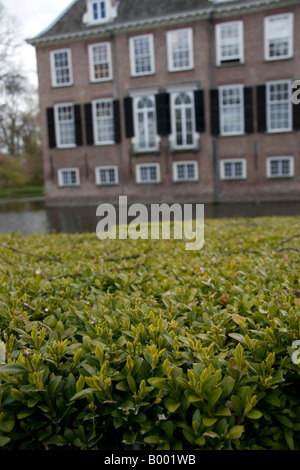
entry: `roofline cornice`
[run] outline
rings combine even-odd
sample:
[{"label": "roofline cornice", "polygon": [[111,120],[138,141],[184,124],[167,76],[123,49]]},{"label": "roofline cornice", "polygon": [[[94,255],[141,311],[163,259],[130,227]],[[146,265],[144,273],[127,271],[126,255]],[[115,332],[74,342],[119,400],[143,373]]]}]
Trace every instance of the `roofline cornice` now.
[{"label": "roofline cornice", "polygon": [[162,26],[180,24],[189,21],[203,20],[208,19],[213,15],[215,19],[222,18],[239,14],[245,14],[263,10],[272,9],[278,7],[292,6],[299,4],[299,0],[258,0],[254,2],[249,2],[242,4],[216,4],[209,8],[187,12],[180,13],[164,16],[157,18],[149,18],[132,22],[120,23],[119,24],[109,23],[104,27],[89,29],[88,25],[86,30],[46,37],[36,37],[31,39],[27,39],[26,42],[36,47],[40,47],[58,44],[64,42],[70,42],[111,36],[113,34],[120,34],[126,32],[130,32],[143,30],[148,27],[156,28]]}]

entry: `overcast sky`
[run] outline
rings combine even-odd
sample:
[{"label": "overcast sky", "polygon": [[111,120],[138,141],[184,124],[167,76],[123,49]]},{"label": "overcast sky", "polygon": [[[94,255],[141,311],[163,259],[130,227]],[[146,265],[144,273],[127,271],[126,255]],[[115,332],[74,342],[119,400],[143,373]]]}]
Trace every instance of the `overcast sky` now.
[{"label": "overcast sky", "polygon": [[[44,30],[65,10],[67,6],[73,3],[73,0],[2,0],[6,10],[10,15],[15,17],[19,25],[20,34],[22,39],[30,38],[35,36]],[[36,69],[35,48],[32,46],[24,42],[19,60],[32,84],[37,85]]]}]

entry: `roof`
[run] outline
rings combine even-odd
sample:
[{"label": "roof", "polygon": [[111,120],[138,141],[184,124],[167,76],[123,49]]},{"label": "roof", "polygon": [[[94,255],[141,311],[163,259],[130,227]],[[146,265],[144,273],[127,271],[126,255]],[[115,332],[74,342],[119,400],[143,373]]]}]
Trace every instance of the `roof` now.
[{"label": "roof", "polygon": [[93,34],[102,35],[107,34],[112,31],[119,31],[143,27],[157,23],[161,24],[165,22],[184,20],[190,17],[207,17],[214,11],[217,15],[226,12],[230,14],[234,11],[249,10],[260,7],[275,7],[298,3],[299,0],[230,0],[217,3],[213,0],[121,0],[119,1],[117,18],[111,22],[100,25],[86,25],[83,21],[83,16],[86,12],[87,8],[87,4],[86,0],[75,0],[69,6],[51,26],[34,38],[27,40],[31,45],[38,46],[81,37],[93,36]]}]

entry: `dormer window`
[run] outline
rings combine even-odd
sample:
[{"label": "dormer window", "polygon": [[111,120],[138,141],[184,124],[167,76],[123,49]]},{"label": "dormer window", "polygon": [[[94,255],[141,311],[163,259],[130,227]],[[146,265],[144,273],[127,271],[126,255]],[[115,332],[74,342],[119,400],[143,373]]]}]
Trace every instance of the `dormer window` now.
[{"label": "dormer window", "polygon": [[106,23],[112,21],[116,17],[117,11],[118,2],[117,1],[113,7],[112,0],[107,0],[97,1],[87,0],[87,11],[83,18],[83,22],[89,25]]}]

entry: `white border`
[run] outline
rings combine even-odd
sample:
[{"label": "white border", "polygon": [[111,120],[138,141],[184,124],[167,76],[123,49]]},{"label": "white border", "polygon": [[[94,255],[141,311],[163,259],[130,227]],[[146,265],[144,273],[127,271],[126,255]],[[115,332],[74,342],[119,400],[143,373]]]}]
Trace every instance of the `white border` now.
[{"label": "white border", "polygon": [[[175,161],[177,162],[173,162],[173,181],[176,182],[181,183],[190,182],[194,182],[199,180],[198,171],[198,162],[196,161]],[[193,164],[195,169],[195,177],[192,179],[178,179],[177,167],[180,165],[184,165],[184,164],[188,165]]]},{"label": "white border", "polygon": [[[51,81],[52,87],[58,88],[63,87],[72,86],[73,84],[73,77],[72,62],[72,58],[71,49],[69,48],[65,48],[61,49],[57,49],[50,51],[50,61],[51,77]],[[57,53],[61,53],[63,52],[67,52],[68,57],[70,80],[68,83],[61,84],[57,84],[56,70],[55,65],[54,55]]]},{"label": "white border", "polygon": [[[292,12],[290,13],[286,13],[275,15],[268,16],[264,18],[264,57],[266,61],[274,61],[288,59],[293,57],[294,43],[294,16]],[[279,18],[277,19],[288,17],[289,19],[290,41],[290,49],[289,54],[285,56],[275,57],[270,57],[269,55],[268,40],[267,30],[268,26],[267,25],[269,20],[273,18]]]},{"label": "white border", "polygon": [[266,82],[266,102],[267,128],[267,132],[270,133],[278,133],[291,132],[293,128],[292,102],[291,98],[289,101],[289,115],[290,127],[283,129],[282,128],[278,129],[270,129],[270,111],[269,98],[269,94],[270,86],[273,84],[285,83],[288,84],[289,90],[292,90],[292,80],[288,79],[284,79],[286,80],[274,80]]},{"label": "white border", "polygon": [[[145,163],[141,164],[136,164],[136,168],[135,166],[136,172],[136,183],[141,184],[156,184],[161,182],[160,168],[160,164],[158,163]],[[155,181],[141,181],[140,174],[140,169],[143,167],[156,167],[157,169],[157,180]]]},{"label": "white border", "polygon": [[[240,20],[238,21],[234,21],[219,23],[216,26],[215,35],[216,33],[216,64],[219,65],[225,65],[228,63],[234,65],[244,64],[244,31],[243,22],[244,21]],[[225,60],[221,61],[221,56],[220,52],[222,40],[221,42],[221,30],[222,26],[226,25],[230,25],[232,24],[237,24],[238,26],[240,45],[240,53],[239,58],[238,56],[239,61]]]},{"label": "white border", "polygon": [[[194,58],[193,35],[193,29],[190,27],[186,28],[178,29],[167,31],[167,53],[168,71],[171,72],[177,72],[186,70],[190,70],[194,68]],[[188,38],[190,54],[190,65],[187,67],[174,67],[173,65],[172,50],[172,37],[177,33],[181,32],[183,31],[187,31],[188,33]]]},{"label": "white border", "polygon": [[[151,75],[155,74],[155,69],[154,48],[154,38],[153,34],[145,34],[143,35],[138,35],[130,37],[129,42],[130,62],[130,66],[131,76],[134,77],[142,76]],[[143,38],[148,38],[149,42],[150,56],[151,71],[141,72],[137,73],[135,69],[136,69],[135,65],[134,44],[134,40],[138,39],[142,39]]]},{"label": "white border", "polygon": [[[99,166],[95,167],[95,177],[96,185],[99,186],[114,186],[119,184],[118,166],[114,165],[110,165],[112,166]],[[99,170],[110,170],[113,169],[114,171],[115,177],[115,181],[112,183],[102,183],[100,180]]]},{"label": "white border", "polygon": [[[274,157],[267,157],[266,162],[266,174],[267,178],[274,179],[290,178],[294,177],[294,157],[292,156],[278,156]],[[273,160],[289,160],[290,162],[290,174],[288,175],[272,175],[271,172],[271,161],[275,161]]]},{"label": "white border", "polygon": [[[80,173],[78,168],[60,168],[62,169],[58,169],[58,186],[61,187],[68,188],[75,187],[79,187],[80,185]],[[77,180],[75,184],[68,185],[64,185],[63,183],[62,174],[64,172],[72,172],[70,171],[75,171],[76,173],[76,180]]]},{"label": "white border", "polygon": [[[59,103],[54,105],[55,126],[55,132],[56,138],[57,148],[62,149],[73,148],[77,146],[76,143],[76,135],[75,120],[75,116],[74,103]],[[66,106],[64,107],[68,106],[73,108],[73,118],[74,132],[75,140],[74,144],[68,144],[62,145],[60,141],[61,141],[61,136],[59,128],[58,109],[58,108]]]},{"label": "white border", "polygon": [[[233,85],[220,86],[219,89],[219,107],[220,129],[220,135],[223,136],[231,136],[244,135],[245,133],[245,118],[244,113],[245,115],[244,108],[244,86],[241,84],[231,84]],[[222,91],[225,89],[230,89],[232,88],[239,88],[240,90],[241,101],[242,115],[242,121],[241,119],[242,126],[242,130],[238,132],[224,132],[223,130],[224,124],[224,120],[222,110]]]},{"label": "white border", "polygon": [[106,98],[102,99],[97,99],[92,101],[92,111],[93,125],[94,145],[99,146],[112,145],[116,144],[114,139],[110,141],[98,141],[97,136],[98,138],[97,128],[97,124],[96,126],[97,121],[96,112],[96,104],[99,103],[107,102],[111,103],[112,114],[113,128],[114,126],[114,112],[113,99],[111,98]]},{"label": "white border", "polygon": [[[88,49],[89,64],[90,80],[93,84],[94,83],[110,81],[113,79],[112,66],[112,62],[111,43],[109,42],[101,42],[97,43],[89,44]],[[109,76],[104,78],[95,78],[95,74],[93,58],[93,48],[99,46],[106,46],[107,48],[108,58],[109,72]]]},{"label": "white border", "polygon": [[[224,181],[228,181],[245,180],[247,177],[247,168],[246,159],[242,158],[233,158],[231,159],[224,159],[220,160],[220,179]],[[242,163],[243,175],[239,177],[227,177],[225,176],[224,165],[226,163],[237,163],[235,162],[240,162]]]}]

